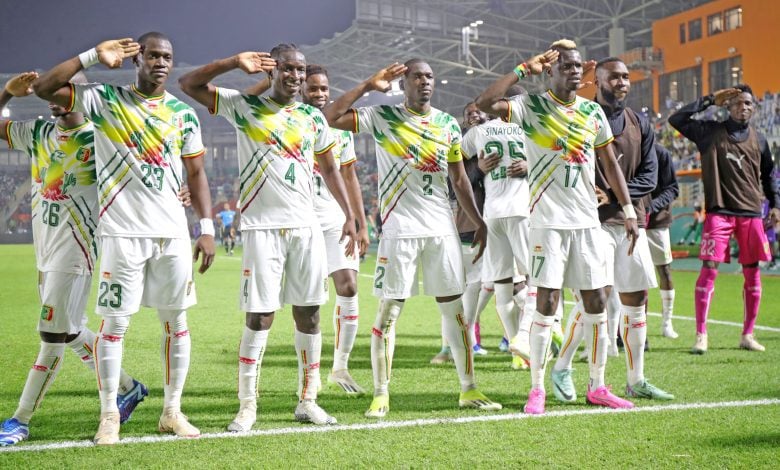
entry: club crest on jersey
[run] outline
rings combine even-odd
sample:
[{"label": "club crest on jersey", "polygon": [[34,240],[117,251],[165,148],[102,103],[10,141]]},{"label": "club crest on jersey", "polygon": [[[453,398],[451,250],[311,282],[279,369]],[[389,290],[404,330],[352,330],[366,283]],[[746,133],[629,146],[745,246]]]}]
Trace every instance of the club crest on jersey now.
[{"label": "club crest on jersey", "polygon": [[243,272],[243,276],[246,277],[250,277],[251,275],[251,270],[249,269],[244,269]]},{"label": "club crest on jersey", "polygon": [[539,245],[535,245],[537,246],[534,246],[534,251],[535,253],[539,253],[543,252],[543,247]]},{"label": "club crest on jersey", "polygon": [[91,148],[87,147],[83,147],[79,149],[79,150],[76,157],[79,161],[86,163],[90,158],[91,154]]},{"label": "club crest on jersey", "polygon": [[53,318],[54,310],[54,306],[44,305],[42,307],[40,316],[41,320],[47,321],[51,321]]},{"label": "club crest on jersey", "polygon": [[383,264],[387,264],[388,260],[388,258],[386,257],[380,257],[378,260],[379,263]]},{"label": "club crest on jersey", "polygon": [[67,141],[69,138],[69,136],[67,135],[59,135],[58,137],[58,141],[63,142]]},{"label": "club crest on jersey", "polygon": [[107,280],[111,279],[111,272],[102,272],[102,278]]}]

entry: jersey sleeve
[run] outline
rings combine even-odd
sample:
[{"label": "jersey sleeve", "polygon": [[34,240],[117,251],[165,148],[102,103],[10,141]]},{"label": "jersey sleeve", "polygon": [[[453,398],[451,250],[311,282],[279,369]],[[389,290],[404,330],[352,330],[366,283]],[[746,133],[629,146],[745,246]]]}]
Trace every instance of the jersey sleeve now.
[{"label": "jersey sleeve", "polygon": [[352,164],[356,162],[356,156],[354,146],[354,140],[351,132],[344,132],[343,137],[346,141],[343,152],[340,156],[340,166],[347,166]]},{"label": "jersey sleeve", "polygon": [[335,144],[335,142],[329,126],[324,116],[318,109],[315,109],[312,116],[316,124],[316,135],[314,145],[314,151],[315,155],[321,155],[332,149]]},{"label": "jersey sleeve", "polygon": [[611,128],[604,113],[602,108],[599,105],[596,109],[594,118],[595,120],[594,125],[597,126],[596,132],[597,134],[594,143],[594,148],[600,148],[605,146],[614,140]]},{"label": "jersey sleeve", "polygon": [[507,99],[508,108],[506,116],[502,116],[503,121],[516,124],[522,126],[527,96],[529,95],[523,94]]},{"label": "jersey sleeve", "polygon": [[471,158],[479,155],[478,154],[476,140],[476,133],[478,132],[476,127],[472,127],[472,128],[468,130],[462,138],[461,148],[463,155],[467,158]]},{"label": "jersey sleeve", "polygon": [[233,89],[217,87],[215,93],[214,109],[209,110],[212,114],[224,117],[226,119],[235,126],[239,118],[236,105],[237,101],[242,99],[240,91]]},{"label": "jersey sleeve", "polygon": [[183,158],[194,158],[199,157],[205,154],[205,149],[202,142],[201,128],[199,120],[194,110],[189,108],[184,116],[183,141],[181,156]]},{"label": "jersey sleeve", "polygon": [[116,97],[116,89],[113,85],[97,83],[85,84],[71,84],[71,101],[68,110],[75,112],[80,112],[84,114],[91,120],[96,121],[95,117],[99,114],[105,100],[109,100],[113,97]]},{"label": "jersey sleeve", "polygon": [[39,125],[35,125],[40,121],[34,120],[28,121],[8,121],[6,124],[7,128],[8,144],[9,148],[25,152],[28,156],[32,156],[32,151],[35,139],[35,129],[42,127]]},{"label": "jersey sleeve", "polygon": [[374,118],[375,116],[374,107],[361,107],[353,110],[355,122],[355,133],[366,132],[371,132],[373,128]]},{"label": "jersey sleeve", "polygon": [[454,117],[450,117],[449,129],[450,137],[450,148],[447,157],[447,163],[453,163],[462,161],[461,142],[461,132],[460,127]]}]

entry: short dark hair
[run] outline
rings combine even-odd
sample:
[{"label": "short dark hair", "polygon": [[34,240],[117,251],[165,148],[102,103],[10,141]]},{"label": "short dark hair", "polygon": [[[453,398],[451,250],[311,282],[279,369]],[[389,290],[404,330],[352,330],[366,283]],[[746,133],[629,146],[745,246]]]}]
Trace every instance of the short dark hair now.
[{"label": "short dark hair", "polygon": [[317,64],[308,64],[306,67],[306,76],[308,77],[314,75],[321,74],[328,78],[328,73],[325,67],[321,65]]},{"label": "short dark hair", "polygon": [[299,52],[299,49],[296,44],[290,43],[281,43],[271,49],[270,53],[270,57],[275,60],[278,60],[283,53],[288,52]]},{"label": "short dark hair", "polygon": [[625,63],[620,58],[612,56],[599,60],[596,64],[595,69],[597,70],[604,67],[606,64],[616,62]]},{"label": "short dark hair", "polygon": [[403,65],[408,68],[404,75],[406,76],[407,72],[408,74],[408,69],[413,65],[423,63],[423,64],[427,64],[428,63],[424,60],[420,58],[414,58],[407,60]]},{"label": "short dark hair", "polygon": [[749,85],[745,84],[739,84],[735,86],[734,87],[734,88],[739,90],[744,93],[749,93],[752,97],[753,95],[752,89]]},{"label": "short dark hair", "polygon": [[148,32],[140,36],[136,42],[143,47],[145,46],[148,40],[153,39],[164,40],[171,43],[170,39],[164,34],[156,31]]}]

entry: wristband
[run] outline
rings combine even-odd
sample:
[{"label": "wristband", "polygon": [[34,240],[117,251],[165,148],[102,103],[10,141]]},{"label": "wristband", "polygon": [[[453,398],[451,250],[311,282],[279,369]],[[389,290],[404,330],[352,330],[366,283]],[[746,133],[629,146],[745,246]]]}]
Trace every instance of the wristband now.
[{"label": "wristband", "polygon": [[98,54],[96,48],[91,48],[91,49],[82,53],[78,56],[83,68],[86,69],[90,67],[99,63]]},{"label": "wristband", "polygon": [[628,204],[621,207],[626,219],[637,219],[637,215],[634,208],[632,204]]},{"label": "wristband", "polygon": [[202,218],[199,222],[201,235],[206,235],[215,236],[215,229],[214,224],[212,219],[206,218]]},{"label": "wristband", "polygon": [[514,68],[514,72],[517,76],[519,80],[521,80],[525,78],[529,75],[529,71],[528,67],[526,63],[523,63],[518,65]]}]

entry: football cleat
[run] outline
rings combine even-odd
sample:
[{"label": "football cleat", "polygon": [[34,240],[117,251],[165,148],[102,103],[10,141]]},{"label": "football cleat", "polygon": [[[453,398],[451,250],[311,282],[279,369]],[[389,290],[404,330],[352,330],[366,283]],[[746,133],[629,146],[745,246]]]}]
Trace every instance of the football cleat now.
[{"label": "football cleat", "polygon": [[588,404],[607,407],[615,409],[630,409],[635,406],[632,402],[620,398],[611,393],[611,388],[607,386],[602,386],[592,390],[588,390],[586,397],[586,401]]},{"label": "football cleat", "polygon": [[524,407],[524,412],[527,414],[543,414],[545,411],[545,407],[546,395],[544,390],[535,388],[529,392],[529,396],[527,401]]},{"label": "football cleat", "polygon": [[761,352],[765,351],[765,347],[759,343],[755,340],[752,334],[747,334],[742,336],[739,346],[742,349],[753,351],[757,351]]},{"label": "football cleat", "polygon": [[242,402],[236,416],[232,422],[227,426],[227,430],[231,432],[249,432],[256,421],[257,405],[255,400],[247,400],[246,402]]},{"label": "football cleat", "polygon": [[118,412],[109,412],[101,414],[101,417],[98,430],[93,440],[96,445],[113,445],[119,442],[120,416]]},{"label": "football cleat", "polygon": [[129,421],[134,410],[144,399],[148,394],[148,390],[146,386],[136,380],[133,380],[133,386],[126,394],[117,394],[117,404],[120,415],[120,424],[124,424],[125,422]]},{"label": "football cleat", "polygon": [[573,383],[572,376],[573,371],[572,367],[558,371],[554,370],[551,373],[551,377],[553,385],[553,391],[556,398],[563,403],[571,403],[576,401],[577,397],[576,390]]},{"label": "football cleat", "polygon": [[484,411],[497,411],[502,409],[502,405],[491,400],[478,390],[476,388],[465,392],[461,392],[459,398],[459,407],[464,408],[473,408]]},{"label": "football cleat", "polygon": [[0,446],[10,446],[27,439],[29,435],[29,429],[28,424],[21,423],[21,422],[14,418],[6,419],[2,424],[2,428],[0,428]]},{"label": "football cleat", "polygon": [[326,413],[314,400],[310,400],[300,400],[295,410],[294,415],[296,420],[303,423],[311,423],[317,425],[333,425],[337,424],[336,418]]},{"label": "football cleat", "polygon": [[333,371],[328,375],[327,380],[328,383],[339,387],[349,396],[360,396],[365,394],[365,390],[352,378],[347,369],[343,369],[341,370]]},{"label": "football cleat", "polygon": [[170,432],[180,437],[191,438],[195,438],[200,436],[200,430],[192,425],[188,420],[188,417],[179,411],[164,409],[158,424],[158,430],[161,432]]},{"label": "football cleat", "polygon": [[437,365],[444,364],[452,361],[452,357],[450,349],[448,346],[446,346],[430,360],[430,363]]},{"label": "football cleat", "polygon": [[706,352],[708,348],[708,344],[707,333],[696,333],[696,340],[695,344],[691,350],[691,354],[698,354],[700,355]]},{"label": "football cleat", "polygon": [[379,419],[385,417],[385,416],[389,410],[389,395],[380,395],[374,397],[371,404],[369,408],[365,413],[365,417],[370,418],[374,418]]},{"label": "football cleat", "polygon": [[674,400],[674,395],[662,390],[651,384],[646,379],[636,384],[626,386],[626,396],[634,398],[643,398],[661,400]]}]

